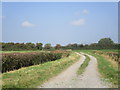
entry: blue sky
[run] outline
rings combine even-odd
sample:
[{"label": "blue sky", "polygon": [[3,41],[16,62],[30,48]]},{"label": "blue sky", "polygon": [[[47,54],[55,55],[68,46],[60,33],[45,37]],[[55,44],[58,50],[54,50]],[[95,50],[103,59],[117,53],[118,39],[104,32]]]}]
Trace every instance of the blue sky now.
[{"label": "blue sky", "polygon": [[42,42],[43,44],[50,43],[53,45],[58,44],[65,45],[71,43],[77,43],[82,44],[80,43],[87,44],[99,42],[97,41],[102,38],[109,37],[116,42],[118,42],[118,7],[118,3],[116,2],[74,2],[76,3],[70,2],[56,2],[58,3],[52,2],[44,2],[46,3],[38,2],[28,2],[24,3],[20,2],[19,3],[9,2],[3,2],[2,5],[2,17],[3,23],[2,21],[3,26],[2,31],[3,39],[2,37],[3,42],[31,42],[35,43],[38,42]]}]

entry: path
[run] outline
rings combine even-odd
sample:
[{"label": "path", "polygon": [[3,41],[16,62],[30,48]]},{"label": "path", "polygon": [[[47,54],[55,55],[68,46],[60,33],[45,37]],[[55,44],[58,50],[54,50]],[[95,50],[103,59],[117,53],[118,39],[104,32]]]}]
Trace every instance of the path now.
[{"label": "path", "polygon": [[80,59],[80,60],[71,66],[66,70],[57,76],[52,78],[48,81],[42,85],[37,88],[109,88],[109,87],[108,83],[106,83],[102,81],[101,81],[99,73],[97,69],[97,62],[96,58],[90,55],[87,55],[90,57],[90,61],[88,66],[87,67],[85,71],[82,75],[77,76],[77,74],[76,73],[81,64],[84,62],[85,58],[84,54],[82,53],[80,54],[79,54],[81,58]]}]

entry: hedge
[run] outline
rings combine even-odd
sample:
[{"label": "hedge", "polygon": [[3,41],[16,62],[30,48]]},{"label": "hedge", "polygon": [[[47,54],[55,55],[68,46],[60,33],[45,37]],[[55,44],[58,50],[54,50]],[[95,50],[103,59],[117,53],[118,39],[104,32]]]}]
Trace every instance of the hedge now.
[{"label": "hedge", "polygon": [[107,52],[97,51],[93,51],[93,53],[101,55],[105,55],[109,57],[113,60],[119,63],[117,64],[120,64],[120,54],[117,52]]},{"label": "hedge", "polygon": [[63,53],[49,52],[34,52],[30,53],[30,52],[28,53],[3,53],[2,56],[2,73],[5,72],[18,69],[22,67],[26,67],[28,66],[40,64],[45,62],[52,61],[62,58],[64,55],[67,56],[68,56],[68,53],[64,53],[63,55]]}]

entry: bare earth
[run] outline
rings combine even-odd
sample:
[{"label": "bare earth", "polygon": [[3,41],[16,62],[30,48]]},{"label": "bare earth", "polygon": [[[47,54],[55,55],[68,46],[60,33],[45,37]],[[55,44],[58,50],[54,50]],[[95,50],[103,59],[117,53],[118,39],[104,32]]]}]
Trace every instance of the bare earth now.
[{"label": "bare earth", "polygon": [[63,72],[57,76],[52,78],[48,81],[46,82],[42,85],[37,88],[109,88],[111,85],[105,82],[104,82],[100,79],[100,75],[97,68],[97,61],[95,57],[88,55],[90,58],[91,59],[88,66],[87,67],[84,73],[83,74],[78,76],[76,73],[81,64],[84,62],[85,58],[84,54],[82,53],[78,55],[80,55],[80,57],[81,57],[79,61],[78,61]]}]

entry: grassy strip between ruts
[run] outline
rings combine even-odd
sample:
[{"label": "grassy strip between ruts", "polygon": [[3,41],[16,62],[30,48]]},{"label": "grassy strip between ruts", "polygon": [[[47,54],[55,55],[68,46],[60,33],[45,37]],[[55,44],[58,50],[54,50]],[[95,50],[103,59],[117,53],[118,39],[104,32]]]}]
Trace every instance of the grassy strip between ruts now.
[{"label": "grassy strip between ruts", "polygon": [[108,81],[113,83],[113,87],[115,88],[119,87],[117,86],[120,85],[120,82],[117,81],[120,81],[120,80],[117,79],[120,79],[120,75],[119,77],[120,71],[118,71],[118,67],[114,67],[110,62],[110,61],[103,57],[103,56],[91,53],[93,52],[89,50],[82,50],[84,51],[80,51],[88,54],[89,54],[96,57],[98,61],[98,65],[99,71],[105,80],[106,79]]},{"label": "grassy strip between ruts", "polygon": [[69,57],[67,57],[54,61],[49,62],[42,64],[28,67],[19,69],[20,70],[17,70],[5,73],[2,75],[3,83],[2,82],[3,86],[1,87],[6,88],[36,88],[38,86],[42,84],[50,78],[58,74],[65,69],[71,65],[79,59],[80,57],[79,55],[73,52],[72,52]]},{"label": "grassy strip between ruts", "polygon": [[77,72],[78,75],[82,74],[85,70],[89,63],[90,59],[87,55],[85,55],[86,57],[85,61],[83,63],[80,67]]}]

